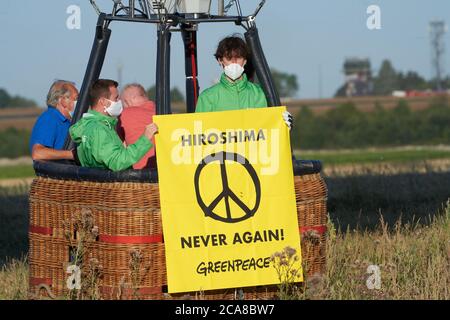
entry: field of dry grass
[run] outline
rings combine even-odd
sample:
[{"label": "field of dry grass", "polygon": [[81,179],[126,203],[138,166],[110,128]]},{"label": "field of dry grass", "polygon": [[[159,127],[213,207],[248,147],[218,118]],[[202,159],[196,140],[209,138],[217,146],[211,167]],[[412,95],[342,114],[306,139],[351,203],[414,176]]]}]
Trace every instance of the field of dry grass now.
[{"label": "field of dry grass", "polygon": [[[383,299],[406,300],[413,299],[450,300],[450,202],[445,209],[441,209],[429,224],[421,225],[411,222],[388,225],[382,218],[374,231],[351,230],[343,231],[331,230],[327,247],[327,274],[322,278],[316,278],[308,279],[309,286],[305,294],[298,298],[321,299]],[[374,267],[379,269],[380,285],[378,289],[370,285]]]},{"label": "field of dry grass", "polygon": [[21,259],[16,259],[8,260],[0,269],[0,300],[23,300],[27,299],[28,295],[27,291],[28,289],[28,266],[25,258]]},{"label": "field of dry grass", "polygon": [[[354,167],[350,166],[341,172],[339,167],[325,168],[323,173],[329,190],[328,210],[330,219],[329,226],[329,240],[327,244],[327,273],[321,277],[306,279],[307,290],[301,294],[289,296],[296,299],[450,299],[450,186],[450,169],[445,163],[435,167],[422,163],[422,167],[419,171],[420,164],[386,164],[381,175],[378,166]],[[23,186],[19,188],[0,188],[0,215],[2,222],[0,229],[0,273],[0,299],[25,299],[27,290],[27,266],[26,257],[28,246],[27,234],[28,218],[27,187]],[[380,270],[380,289],[369,289],[366,284],[370,276],[368,266],[374,266]]]},{"label": "field of dry grass", "polygon": [[[327,245],[327,273],[321,277],[306,278],[306,290],[299,295],[291,295],[289,299],[331,299],[335,300],[414,299],[450,300],[450,204],[430,225],[422,226],[411,224],[396,224],[393,231],[389,231],[388,225],[382,220],[376,231],[366,231],[348,230],[344,232],[335,230],[332,224],[329,225],[331,231]],[[27,299],[28,277],[28,269],[26,258],[9,260],[0,270],[0,299]],[[369,268],[374,266],[378,268],[380,277],[380,285],[379,289],[368,287],[367,283],[371,275]]]},{"label": "field of dry grass", "polygon": [[37,118],[44,110],[40,108],[8,108],[0,110],[0,127],[3,130],[12,127],[12,128],[21,129],[31,130]]}]

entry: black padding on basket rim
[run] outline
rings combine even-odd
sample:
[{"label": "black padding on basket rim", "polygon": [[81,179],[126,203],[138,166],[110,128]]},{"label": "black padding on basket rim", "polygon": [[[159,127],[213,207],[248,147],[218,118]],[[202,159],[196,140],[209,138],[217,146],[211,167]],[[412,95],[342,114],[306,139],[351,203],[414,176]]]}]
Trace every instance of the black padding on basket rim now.
[{"label": "black padding on basket rim", "polygon": [[[34,161],[33,166],[37,176],[61,180],[89,181],[96,182],[129,182],[152,183],[158,183],[158,174],[156,169],[128,170],[114,172],[109,170],[93,168],[81,167],[76,165],[70,161]],[[293,160],[293,170],[295,176],[299,176],[320,173],[322,166],[321,162],[317,160]]]},{"label": "black padding on basket rim", "polygon": [[76,165],[72,162],[66,161],[34,161],[33,165],[36,175],[42,177],[46,177],[61,180],[89,181],[96,182],[131,182],[154,183],[158,183],[158,177],[156,169],[131,170],[127,170],[115,172],[103,169],[82,167]]},{"label": "black padding on basket rim", "polygon": [[317,160],[294,160],[293,158],[293,166],[294,176],[300,176],[320,173],[322,169],[322,165],[321,161]]}]

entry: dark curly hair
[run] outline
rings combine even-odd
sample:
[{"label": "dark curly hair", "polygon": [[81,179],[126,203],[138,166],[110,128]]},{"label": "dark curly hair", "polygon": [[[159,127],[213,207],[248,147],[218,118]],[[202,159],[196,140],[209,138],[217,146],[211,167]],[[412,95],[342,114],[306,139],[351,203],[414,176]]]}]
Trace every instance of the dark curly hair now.
[{"label": "dark curly hair", "polygon": [[241,57],[247,59],[249,58],[250,53],[246,43],[242,38],[236,35],[234,35],[225,38],[219,42],[216,52],[214,55],[217,60],[220,60],[224,58],[230,59],[234,57]]}]

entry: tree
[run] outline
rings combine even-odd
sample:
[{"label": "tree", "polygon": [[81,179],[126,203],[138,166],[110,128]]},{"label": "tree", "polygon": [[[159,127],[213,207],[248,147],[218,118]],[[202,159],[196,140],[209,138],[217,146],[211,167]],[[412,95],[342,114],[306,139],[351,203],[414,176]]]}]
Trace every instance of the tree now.
[{"label": "tree", "polygon": [[291,74],[279,71],[273,68],[271,71],[274,82],[280,96],[282,98],[294,97],[298,90],[299,86],[297,81],[297,77],[295,74]]},{"label": "tree", "polygon": [[[290,74],[276,70],[277,69],[271,69],[271,75],[280,97],[283,98],[287,98],[294,97],[298,90],[299,86],[297,80],[297,76],[294,74]],[[253,78],[254,72],[254,66],[248,67],[248,61],[245,67],[245,72],[250,81],[255,83],[260,84],[259,79],[256,77]]]},{"label": "tree", "polygon": [[398,73],[398,89],[406,91],[417,90],[426,90],[429,86],[426,80],[422,77],[416,72],[412,71],[408,71],[405,75],[401,72]]},{"label": "tree", "polygon": [[12,96],[4,89],[0,88],[0,108],[5,108],[9,107],[13,108],[28,107],[33,107],[37,106],[36,102],[32,100],[27,99],[20,96]]},{"label": "tree", "polygon": [[346,84],[342,85],[337,91],[336,90],[335,97],[346,97],[347,95],[346,93],[347,85]]},{"label": "tree", "polygon": [[7,91],[1,88],[0,89],[0,108],[5,108],[9,106],[10,100],[11,98]]},{"label": "tree", "polygon": [[[440,80],[440,82],[441,88],[445,90],[449,88],[450,88],[450,77],[448,76]],[[435,78],[430,80],[427,83],[427,89],[431,89],[433,90],[438,86],[437,79]]]},{"label": "tree", "polygon": [[374,95],[391,95],[393,91],[398,89],[399,87],[397,74],[390,61],[388,60],[384,60],[379,71],[378,75],[375,79],[374,84]]},{"label": "tree", "polygon": [[171,89],[171,101],[174,102],[184,102],[184,97],[182,93],[178,88],[179,87],[175,87]]},{"label": "tree", "polygon": [[[171,89],[170,94],[171,102],[184,102],[184,97],[180,90],[179,91],[178,87],[175,87]],[[147,90],[147,95],[151,100],[155,101],[156,97],[156,86],[154,85]]]},{"label": "tree", "polygon": [[147,92],[146,92],[149,99],[155,101],[156,97],[156,86],[154,85],[147,89]]}]

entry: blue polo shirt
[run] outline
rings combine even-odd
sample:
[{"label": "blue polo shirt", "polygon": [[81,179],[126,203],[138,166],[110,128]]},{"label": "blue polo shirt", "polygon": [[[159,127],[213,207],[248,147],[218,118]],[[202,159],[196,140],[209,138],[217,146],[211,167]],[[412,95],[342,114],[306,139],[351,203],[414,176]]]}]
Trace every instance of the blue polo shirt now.
[{"label": "blue polo shirt", "polygon": [[39,116],[33,128],[31,135],[29,147],[31,152],[34,144],[40,144],[47,147],[60,150],[63,149],[66,138],[67,137],[71,121],[65,117],[62,113],[52,106],[48,106],[48,109]]}]

